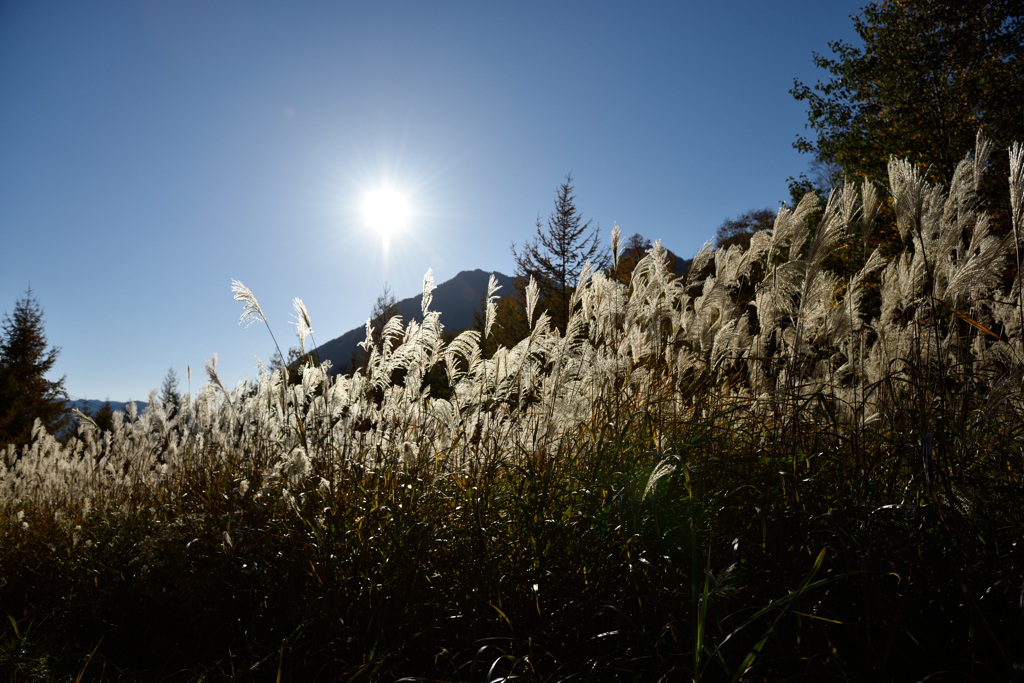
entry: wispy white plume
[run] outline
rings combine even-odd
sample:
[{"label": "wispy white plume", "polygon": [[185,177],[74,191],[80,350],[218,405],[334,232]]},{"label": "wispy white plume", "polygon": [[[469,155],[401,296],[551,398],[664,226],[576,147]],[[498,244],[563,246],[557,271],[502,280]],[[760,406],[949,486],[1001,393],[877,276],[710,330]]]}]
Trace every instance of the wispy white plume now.
[{"label": "wispy white plume", "polygon": [[714,257],[713,241],[707,240],[701,247],[693,259],[687,277],[688,282],[693,282],[697,280],[707,265]]},{"label": "wispy white plume", "polygon": [[296,321],[292,324],[296,325],[296,331],[299,342],[300,353],[304,353],[304,344],[306,337],[313,333],[310,324],[310,319],[306,308],[300,298],[294,298],[293,305]]},{"label": "wispy white plume", "polygon": [[215,352],[206,363],[204,368],[212,384],[221,390],[228,401],[230,405],[232,402],[230,394],[222,382],[216,370],[216,366],[218,358],[217,354]]},{"label": "wispy white plume", "polygon": [[423,279],[423,289],[421,305],[422,314],[425,318],[426,316],[432,301],[432,291],[435,289],[432,269],[428,269]]},{"label": "wispy white plume", "polygon": [[918,226],[926,199],[927,182],[922,172],[907,160],[892,157],[888,165],[889,179],[895,204],[899,232],[902,239],[906,239],[908,232],[914,232]]},{"label": "wispy white plume", "polygon": [[539,297],[539,288],[532,274],[530,276],[530,280],[525,290],[526,298],[526,311],[528,326],[533,326],[533,313]]},{"label": "wispy white plume", "polygon": [[980,187],[980,183],[988,162],[988,158],[992,149],[992,142],[979,129],[976,134],[976,145],[973,160],[973,167],[974,191],[977,192]]},{"label": "wispy white plume", "polygon": [[677,465],[671,462],[672,458],[666,458],[659,462],[650,475],[643,494],[644,499],[654,491],[659,480],[674,473]]},{"label": "wispy white plume", "polygon": [[862,197],[861,218],[862,240],[866,248],[872,232],[879,202],[877,190],[874,184],[868,179],[863,180],[861,196]]},{"label": "wispy white plume", "polygon": [[620,230],[618,224],[613,224],[613,228],[611,232],[611,243],[613,259],[613,267],[617,269],[620,252]]},{"label": "wispy white plume", "polygon": [[490,335],[490,331],[494,321],[496,310],[495,303],[498,299],[496,292],[501,288],[494,274],[490,274],[486,296],[485,317],[485,325],[483,337],[485,339]]},{"label": "wispy white plume", "polygon": [[367,318],[365,325],[365,339],[357,344],[366,351],[369,351],[373,345],[373,329],[370,318]]},{"label": "wispy white plume", "polygon": [[239,325],[245,323],[246,330],[253,322],[265,322],[265,318],[262,310],[252,292],[239,281],[232,279],[232,290],[234,300],[244,302],[243,312],[239,319]]},{"label": "wispy white plume", "polygon": [[[540,438],[552,454],[577,446],[582,424],[604,418],[602,405],[616,404],[613,421],[635,409],[629,402],[657,397],[658,410],[686,422],[707,404],[694,389],[704,387],[764,428],[793,421],[796,426],[823,415],[817,405],[829,406],[829,420],[858,420],[877,429],[922,398],[910,372],[926,373],[945,357],[951,371],[991,385],[991,412],[1018,404],[1023,330],[1019,283],[1004,279],[1012,241],[994,234],[975,192],[987,152],[984,140],[957,168],[948,189],[928,182],[921,171],[904,161],[892,161],[890,181],[902,232],[915,240],[893,259],[865,248],[861,270],[841,280],[828,264],[851,224],[858,226],[866,248],[884,184],[842,188],[831,195],[819,225],[805,225],[818,199],[808,193],[794,209],[781,208],[772,229],[755,233],[748,248],[700,249],[684,283],[673,276],[657,243],[637,265],[628,286],[587,267],[574,291],[570,320],[563,334],[550,324],[549,312],[538,312],[539,286],[531,278],[524,291],[531,332],[524,340],[484,358],[479,331],[468,330],[446,344],[438,313],[431,310],[433,272],[424,277],[423,322],[392,319],[380,330],[365,327],[370,370],[329,378],[322,368],[304,368],[297,384],[261,369],[257,380],[229,392],[217,374],[215,355],[206,366],[209,382],[184,400],[189,408],[173,418],[156,399],[132,421],[118,420],[113,431],[102,435],[82,415],[80,437],[61,444],[37,424],[34,443],[22,453],[0,452],[0,505],[16,502],[135,500],[137,487],[174,486],[174,468],[200,464],[223,469],[226,457],[249,453],[251,444],[268,444],[243,475],[256,491],[241,494],[279,500],[282,486],[317,485],[310,477],[356,465],[366,472],[413,462],[428,474],[470,472],[473,465],[531,456]],[[1024,229],[1024,147],[1010,149],[1010,205],[1014,230]],[[240,323],[268,322],[250,290],[233,280],[233,296],[245,305]],[[484,333],[489,335],[495,323],[498,285],[493,275],[487,285]],[[678,465],[674,458],[661,461],[648,478],[645,496]],[[294,300],[300,346],[311,331],[306,307]],[[448,373],[445,398],[431,395],[436,365]],[[622,249],[617,225],[613,232],[613,252]],[[963,419],[989,419],[976,410]],[[298,489],[287,500],[301,500]]]},{"label": "wispy white plume", "polygon": [[1024,145],[1016,141],[1009,150],[1010,164],[1010,191],[1012,222],[1018,231],[1023,227],[1024,219]]}]

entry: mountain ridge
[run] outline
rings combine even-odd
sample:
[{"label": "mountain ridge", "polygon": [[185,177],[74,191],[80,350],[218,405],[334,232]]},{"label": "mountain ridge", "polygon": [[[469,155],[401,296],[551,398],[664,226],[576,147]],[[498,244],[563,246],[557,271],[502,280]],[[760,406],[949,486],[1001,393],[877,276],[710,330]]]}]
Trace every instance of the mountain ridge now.
[{"label": "mountain ridge", "polygon": [[[431,310],[440,312],[442,325],[449,330],[463,330],[472,326],[473,312],[479,305],[480,300],[486,293],[491,272],[480,269],[462,271],[449,280],[437,285],[432,293]],[[331,374],[336,375],[345,371],[358,344],[365,339],[365,325],[353,329],[315,348],[320,361],[330,361],[332,365]],[[403,322],[414,320],[422,322],[422,293],[396,302]],[[502,273],[493,271],[500,287],[499,294],[505,295],[513,291],[513,278]]]},{"label": "mountain ridge", "polygon": [[[108,401],[95,399],[76,399],[66,401],[67,410],[75,409],[88,414],[92,414]],[[148,402],[138,401],[127,401],[123,402],[110,400],[109,402],[113,411],[120,411],[127,414],[127,405],[130,403],[136,403],[137,412],[140,416],[148,406]]]},{"label": "mountain ridge", "polygon": [[[440,312],[442,324],[446,330],[459,331],[472,327],[473,312],[479,305],[481,297],[485,294],[491,272],[479,269],[461,271],[451,279],[437,285],[432,294],[431,310]],[[365,325],[355,328],[318,346],[316,352],[321,362],[330,360],[331,364],[330,375],[344,374],[350,364],[357,345],[365,339]],[[411,320],[422,322],[422,293],[396,302],[403,322]],[[497,271],[493,271],[500,287],[499,296],[509,295],[514,289],[513,278]],[[670,257],[675,258],[675,274],[680,275],[685,273],[693,259],[682,259],[666,248]]]}]

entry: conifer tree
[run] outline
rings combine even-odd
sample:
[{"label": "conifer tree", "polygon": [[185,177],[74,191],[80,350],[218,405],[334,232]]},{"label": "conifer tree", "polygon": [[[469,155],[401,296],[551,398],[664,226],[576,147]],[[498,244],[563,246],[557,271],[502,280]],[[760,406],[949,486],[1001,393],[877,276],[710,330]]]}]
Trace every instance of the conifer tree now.
[{"label": "conifer tree", "polygon": [[516,286],[520,300],[531,276],[536,280],[540,293],[539,310],[547,309],[551,315],[553,325],[563,331],[569,316],[569,302],[585,263],[589,260],[596,269],[604,269],[610,264],[607,250],[601,248],[597,228],[590,228],[591,221],[584,222],[574,203],[571,171],[555,193],[555,208],[547,220],[547,230],[543,229],[539,215],[536,224],[536,237],[518,250],[513,242],[511,249],[516,265]]},{"label": "conifer tree", "polygon": [[163,380],[159,397],[165,408],[169,417],[173,417],[181,407],[181,394],[178,388],[178,378],[172,366],[167,372]]},{"label": "conifer tree", "polygon": [[114,410],[108,398],[90,415],[97,426],[102,431],[113,431],[115,426],[114,417]]},{"label": "conifer tree", "polygon": [[0,446],[12,443],[22,445],[29,443],[35,419],[39,418],[50,434],[56,434],[68,424],[67,394],[64,386],[65,378],[54,381],[46,378],[56,361],[60,351],[58,347],[49,347],[43,328],[43,311],[29,286],[24,297],[16,301],[13,315],[5,313],[0,331]]}]

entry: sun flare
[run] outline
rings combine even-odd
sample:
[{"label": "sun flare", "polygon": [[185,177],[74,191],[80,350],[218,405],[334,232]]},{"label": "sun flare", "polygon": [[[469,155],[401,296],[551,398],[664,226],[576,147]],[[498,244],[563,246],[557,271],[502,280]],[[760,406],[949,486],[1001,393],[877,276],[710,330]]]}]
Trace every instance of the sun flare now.
[{"label": "sun flare", "polygon": [[368,191],[364,195],[362,205],[362,211],[368,227],[381,235],[384,240],[388,241],[391,236],[405,228],[409,218],[410,210],[405,196],[391,187],[384,186],[377,189]]}]

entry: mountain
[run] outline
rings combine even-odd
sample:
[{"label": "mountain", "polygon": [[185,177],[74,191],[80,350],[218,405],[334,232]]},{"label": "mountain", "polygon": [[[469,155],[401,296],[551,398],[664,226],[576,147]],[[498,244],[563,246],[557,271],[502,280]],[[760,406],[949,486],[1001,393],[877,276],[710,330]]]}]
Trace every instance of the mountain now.
[{"label": "mountain", "polygon": [[[66,401],[67,409],[76,409],[84,413],[92,414],[98,410],[105,401],[93,399],[79,399]],[[110,401],[112,410],[127,413],[127,406],[128,402]],[[137,401],[133,401],[136,405],[138,414],[141,415],[147,407],[147,402]]]},{"label": "mountain", "polygon": [[[434,291],[430,310],[442,312],[440,319],[445,330],[458,331],[470,328],[473,323],[473,312],[479,306],[481,297],[486,293],[490,273],[479,269],[459,272],[454,278],[438,285]],[[321,361],[331,360],[333,375],[345,372],[359,343],[365,340],[365,325],[353,329],[317,347],[317,352]],[[397,303],[403,322],[411,320],[422,321],[422,292],[414,297],[406,298]],[[496,271],[495,275],[501,288],[498,292],[499,296],[506,296],[514,291],[512,278]],[[681,259],[668,249],[669,256],[676,257],[675,274],[684,275],[693,259]]]},{"label": "mountain", "polygon": [[676,259],[675,267],[673,273],[681,278],[686,275],[693,261],[693,258],[685,259],[680,258],[674,254],[671,250],[665,249],[669,254]]},{"label": "mountain", "polygon": [[[490,273],[478,269],[459,273],[452,279],[440,284],[433,290],[430,310],[441,312],[440,320],[446,330],[458,331],[470,328],[473,322],[473,312],[479,305],[481,297],[486,293]],[[365,324],[319,346],[317,352],[321,361],[331,360],[333,374],[344,372],[351,360],[358,343],[365,339]],[[397,303],[403,322],[411,320],[422,322],[422,292],[416,296],[404,299]],[[495,276],[500,286],[499,295],[507,295],[513,291],[512,279],[506,275],[495,272]]]}]

